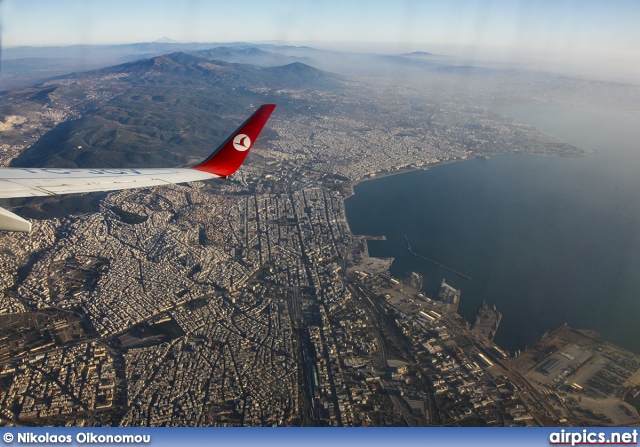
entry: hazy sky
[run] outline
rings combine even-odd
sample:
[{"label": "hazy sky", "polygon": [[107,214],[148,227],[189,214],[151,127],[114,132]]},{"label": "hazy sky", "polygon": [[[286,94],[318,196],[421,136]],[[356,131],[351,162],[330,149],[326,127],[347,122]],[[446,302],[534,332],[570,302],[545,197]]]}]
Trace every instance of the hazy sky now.
[{"label": "hazy sky", "polygon": [[188,0],[0,0],[1,41],[4,47],[55,45],[148,42],[165,36],[183,42],[279,41],[353,50],[400,52],[409,50],[444,51],[499,60],[552,64],[622,65],[640,74],[640,0],[549,0],[450,0],[444,1],[350,0],[238,0],[234,1]]}]

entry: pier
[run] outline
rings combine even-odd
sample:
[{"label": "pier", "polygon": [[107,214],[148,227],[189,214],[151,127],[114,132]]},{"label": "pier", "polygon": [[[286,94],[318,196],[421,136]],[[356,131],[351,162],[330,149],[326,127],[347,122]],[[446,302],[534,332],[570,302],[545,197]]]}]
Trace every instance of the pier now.
[{"label": "pier", "polygon": [[484,301],[476,316],[476,318],[472,328],[472,332],[479,335],[479,336],[488,341],[492,341],[498,328],[502,315],[494,306],[490,306]]},{"label": "pier", "polygon": [[470,281],[471,279],[470,277],[464,274],[446,266],[440,263],[430,259],[420,254],[413,251],[410,245],[407,235],[404,235],[407,245],[408,251],[415,256],[418,257],[435,265],[451,272],[461,277]]}]

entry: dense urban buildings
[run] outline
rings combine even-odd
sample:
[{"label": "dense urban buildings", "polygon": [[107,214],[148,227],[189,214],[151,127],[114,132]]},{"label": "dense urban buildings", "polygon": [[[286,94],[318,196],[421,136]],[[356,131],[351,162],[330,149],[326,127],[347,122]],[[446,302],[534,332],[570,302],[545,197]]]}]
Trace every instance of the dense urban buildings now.
[{"label": "dense urban buildings", "polygon": [[[492,92],[479,88],[454,101],[452,90],[419,91],[387,88],[376,82],[330,80],[341,88],[238,87],[254,109],[263,100],[280,104],[268,126],[270,132],[255,146],[247,165],[231,179],[118,192],[99,197],[92,211],[35,220],[31,234],[0,234],[0,421],[7,425],[235,426],[323,426],[528,425],[639,424],[638,411],[620,397],[639,395],[640,358],[589,333],[561,327],[525,352],[507,354],[492,341],[501,319],[498,310],[483,306],[474,325],[457,315],[457,304],[465,295],[443,282],[441,297],[426,297],[421,291],[422,278],[414,274],[402,279],[389,276],[389,261],[369,257],[365,236],[351,234],[343,206],[355,182],[382,175],[504,152],[519,152],[549,155],[580,155],[582,151],[537,132],[533,127],[494,115],[482,100]],[[172,68],[169,82],[183,65],[207,67],[186,57],[173,55],[155,60],[152,81],[136,70],[141,82],[128,84],[134,73],[98,71],[76,77],[53,80],[40,87],[7,93],[0,99],[3,166],[67,122],[80,126],[63,144],[76,149],[108,139],[125,146],[141,126],[157,141],[188,139],[191,116],[179,116],[164,129],[123,105],[147,98],[148,104],[166,102],[177,110],[183,99],[156,92],[164,63]],[[215,107],[198,95],[202,115]],[[45,201],[35,205],[42,213],[53,208]],[[222,102],[215,113],[225,114]]]}]

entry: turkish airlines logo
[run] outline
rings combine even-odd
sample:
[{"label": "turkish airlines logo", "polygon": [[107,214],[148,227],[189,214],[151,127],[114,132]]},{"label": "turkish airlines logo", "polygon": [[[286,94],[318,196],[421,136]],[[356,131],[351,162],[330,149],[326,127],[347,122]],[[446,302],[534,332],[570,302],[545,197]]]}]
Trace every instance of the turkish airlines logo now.
[{"label": "turkish airlines logo", "polygon": [[236,150],[241,151],[246,151],[250,148],[251,144],[251,140],[250,139],[247,135],[243,134],[239,134],[234,138],[233,142],[233,146]]}]

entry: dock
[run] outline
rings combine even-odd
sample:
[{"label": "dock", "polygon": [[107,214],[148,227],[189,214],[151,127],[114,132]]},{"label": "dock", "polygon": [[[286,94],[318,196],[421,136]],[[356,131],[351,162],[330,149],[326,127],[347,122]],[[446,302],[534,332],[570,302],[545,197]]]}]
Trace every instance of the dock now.
[{"label": "dock", "polygon": [[495,306],[490,306],[484,301],[476,316],[476,318],[472,328],[472,332],[479,335],[479,336],[488,341],[492,341],[498,328],[502,315],[499,311],[496,310]]}]

